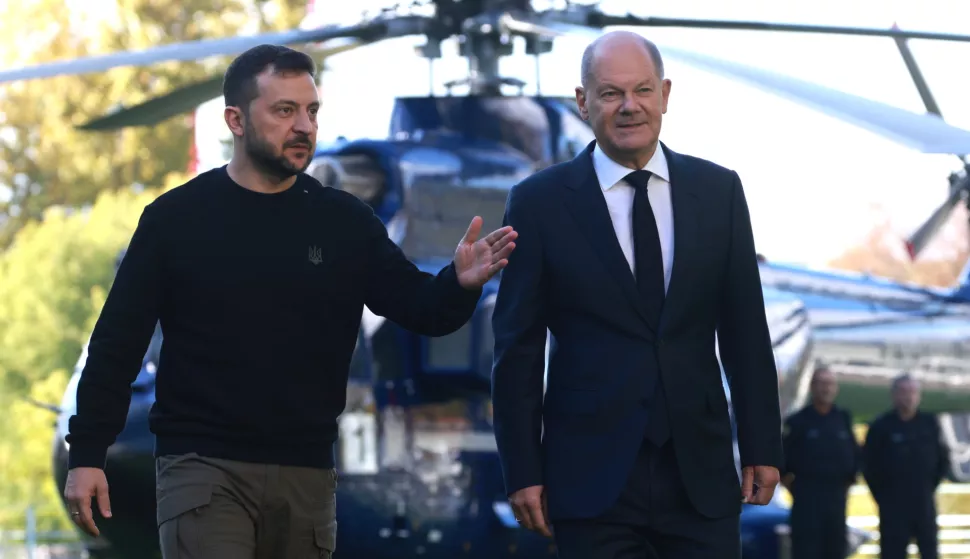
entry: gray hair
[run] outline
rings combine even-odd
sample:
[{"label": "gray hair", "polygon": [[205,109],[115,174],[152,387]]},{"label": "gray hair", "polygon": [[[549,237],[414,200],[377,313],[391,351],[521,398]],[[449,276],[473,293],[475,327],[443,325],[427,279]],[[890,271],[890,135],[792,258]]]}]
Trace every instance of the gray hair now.
[{"label": "gray hair", "polygon": [[[584,51],[581,63],[581,83],[583,88],[587,88],[592,79],[593,62],[597,49],[607,35],[602,35],[589,44]],[[657,75],[660,79],[664,79],[664,66],[661,54],[657,46],[651,41],[641,36],[637,35],[650,56],[655,67]]]}]

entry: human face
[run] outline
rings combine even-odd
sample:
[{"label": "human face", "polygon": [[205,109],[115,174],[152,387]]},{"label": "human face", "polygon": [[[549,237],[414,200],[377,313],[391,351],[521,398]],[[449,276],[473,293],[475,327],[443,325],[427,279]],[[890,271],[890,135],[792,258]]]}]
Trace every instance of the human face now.
[{"label": "human face", "polygon": [[645,165],[657,148],[663,115],[666,111],[671,82],[658,76],[653,60],[639,38],[622,37],[618,40],[605,42],[599,46],[592,66],[588,89],[577,88],[577,101],[581,114],[592,126],[597,142],[607,154],[620,163],[639,168]]},{"label": "human face", "polygon": [[825,406],[833,404],[838,394],[838,385],[835,376],[831,371],[825,370],[821,370],[816,372],[812,380],[811,387],[812,398],[815,403]]},{"label": "human face", "polygon": [[317,133],[317,113],[320,105],[317,88],[311,76],[304,72],[277,73],[266,71],[256,78],[259,96],[251,102],[243,136],[245,151],[255,167],[271,176],[281,180],[305,171],[312,160]]},{"label": "human face", "polygon": [[915,412],[919,406],[921,399],[921,392],[918,383],[913,380],[906,380],[899,383],[893,392],[893,397],[894,407],[899,411],[906,414]]}]

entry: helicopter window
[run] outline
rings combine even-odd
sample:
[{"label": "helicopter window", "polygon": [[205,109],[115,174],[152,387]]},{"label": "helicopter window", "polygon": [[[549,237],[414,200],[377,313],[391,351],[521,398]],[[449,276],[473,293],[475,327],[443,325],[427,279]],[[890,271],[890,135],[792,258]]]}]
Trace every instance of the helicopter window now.
[{"label": "helicopter window", "polygon": [[375,210],[382,204],[388,187],[387,174],[375,157],[369,154],[343,154],[323,158],[309,169],[308,173],[320,181],[323,186],[343,190],[352,194],[366,203]]}]

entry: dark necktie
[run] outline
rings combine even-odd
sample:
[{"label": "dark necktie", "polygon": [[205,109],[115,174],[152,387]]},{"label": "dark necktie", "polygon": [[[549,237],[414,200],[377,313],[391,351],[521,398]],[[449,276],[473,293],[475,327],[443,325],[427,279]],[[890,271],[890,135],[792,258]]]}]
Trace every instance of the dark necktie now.
[{"label": "dark necktie", "polygon": [[647,192],[651,172],[640,170],[629,174],[624,178],[635,190],[633,206],[633,232],[635,251],[635,274],[640,293],[647,307],[648,315],[655,329],[659,326],[660,317],[665,296],[663,259],[657,225]]},{"label": "dark necktie", "polygon": [[[635,190],[633,206],[633,232],[635,251],[635,268],[638,287],[647,309],[648,316],[657,332],[665,296],[664,270],[662,254],[658,230],[647,192],[648,182],[651,175],[649,171],[639,170],[629,174],[624,178]],[[650,402],[650,418],[648,423],[646,438],[659,447],[666,441],[669,435],[669,428],[664,391],[657,367],[658,375],[655,381],[654,395]]]}]

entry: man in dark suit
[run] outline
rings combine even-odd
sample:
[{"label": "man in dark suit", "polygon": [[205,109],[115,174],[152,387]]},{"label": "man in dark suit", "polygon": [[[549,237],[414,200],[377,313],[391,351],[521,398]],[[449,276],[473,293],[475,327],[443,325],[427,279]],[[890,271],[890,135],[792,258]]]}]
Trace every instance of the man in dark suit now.
[{"label": "man in dark suit", "polygon": [[[517,247],[503,274],[493,317],[495,344],[493,379],[494,426],[507,490],[516,516],[524,527],[555,537],[560,559],[692,558],[739,559],[740,503],[766,504],[772,497],[782,462],[781,425],[777,381],[747,203],[737,173],[712,163],[674,152],[658,141],[671,85],[656,47],[637,34],[616,31],[602,36],[586,50],[577,102],[584,118],[590,122],[597,139],[573,160],[544,169],[512,188],[505,219],[518,233]],[[743,472],[741,484],[734,465],[731,426],[715,348],[716,331],[720,356],[731,386]],[[547,382],[543,401],[547,329],[551,334]]]}]

